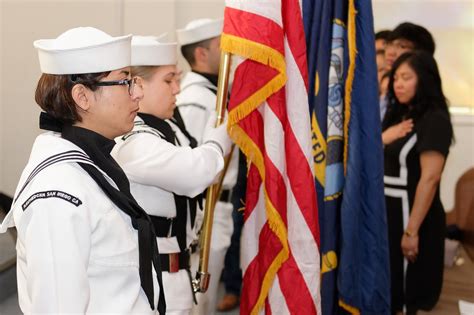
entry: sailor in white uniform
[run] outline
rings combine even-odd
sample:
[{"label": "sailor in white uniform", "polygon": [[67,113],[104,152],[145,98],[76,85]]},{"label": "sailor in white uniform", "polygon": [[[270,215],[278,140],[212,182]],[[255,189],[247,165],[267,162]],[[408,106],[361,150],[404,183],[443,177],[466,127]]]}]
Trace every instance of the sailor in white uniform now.
[{"label": "sailor in white uniform", "polygon": [[[173,118],[177,92],[178,94],[176,43],[164,43],[153,37],[134,36],[132,40],[132,74],[137,77],[137,83],[143,87],[144,96],[140,103],[140,109],[132,131],[117,139],[117,144],[112,153],[131,181],[131,191],[139,203],[151,217],[155,227],[163,273],[163,281],[167,305],[167,314],[189,314],[193,304],[193,296],[191,284],[190,263],[190,244],[196,237],[193,230],[196,215],[197,201],[195,197],[199,195],[212,183],[224,167],[224,155],[229,152],[231,143],[224,125],[217,128],[210,127],[215,121],[215,117],[209,121],[210,126],[207,133],[203,135],[203,144],[194,148],[188,145],[195,139],[186,137],[187,132],[179,121]],[[172,127],[173,122],[178,125]]]},{"label": "sailor in white uniform", "polygon": [[163,290],[153,286],[153,266],[159,270],[159,258],[151,220],[132,197],[126,176],[109,153],[115,143],[114,138],[131,130],[143,94],[130,75],[131,35],[113,37],[95,28],[82,27],[69,30],[54,39],[37,40],[34,44],[38,51],[42,74],[36,89],[35,99],[43,111],[40,117],[40,128],[49,130],[36,138],[29,160],[21,176],[10,212],[0,226],[0,232],[5,232],[8,227],[16,226],[18,232],[17,249],[18,292],[20,307],[23,313],[80,314],[85,313],[154,314],[156,305],[161,315],[165,313]]},{"label": "sailor in white uniform", "polygon": [[[178,42],[181,46],[181,52],[191,67],[191,71],[186,74],[181,83],[181,91],[177,98],[177,105],[186,127],[192,136],[196,138],[198,144],[203,142],[203,136],[207,131],[210,125],[209,120],[216,107],[216,97],[220,58],[220,37],[223,25],[223,19],[198,19],[187,24],[185,28],[177,31]],[[211,276],[208,291],[204,294],[198,294],[198,304],[194,309],[194,314],[214,314],[217,302],[217,293],[219,280],[223,269],[225,255],[229,246],[233,230],[231,194],[237,180],[238,164],[238,150],[234,150],[230,164],[223,182],[223,189],[220,199],[215,208],[209,263],[209,272]],[[192,261],[193,269],[197,269],[199,259],[199,255],[195,254]],[[202,212],[197,214],[202,217]],[[202,221],[199,216],[197,221]]]}]

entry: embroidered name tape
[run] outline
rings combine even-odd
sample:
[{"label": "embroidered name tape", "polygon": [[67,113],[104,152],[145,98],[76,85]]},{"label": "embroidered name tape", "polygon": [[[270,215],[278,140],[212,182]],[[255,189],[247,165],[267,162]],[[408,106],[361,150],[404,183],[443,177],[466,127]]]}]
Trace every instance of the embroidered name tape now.
[{"label": "embroidered name tape", "polygon": [[30,204],[39,199],[56,198],[58,198],[68,202],[72,204],[77,207],[81,205],[82,201],[78,198],[72,195],[62,191],[52,190],[48,191],[44,191],[38,192],[29,197],[22,205],[23,212],[26,208],[28,208]]}]

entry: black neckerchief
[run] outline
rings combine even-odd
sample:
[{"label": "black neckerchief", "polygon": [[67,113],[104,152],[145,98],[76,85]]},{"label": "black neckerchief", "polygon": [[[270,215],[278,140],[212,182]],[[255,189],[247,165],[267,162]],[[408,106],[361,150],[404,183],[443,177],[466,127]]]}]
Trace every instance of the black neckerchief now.
[{"label": "black neckerchief", "polygon": [[[187,211],[188,205],[188,201],[190,198],[173,193],[176,209],[176,214],[175,223],[172,227],[172,235],[176,235],[178,242],[181,251],[185,251],[187,247],[186,236]],[[164,120],[152,115],[138,112],[138,116],[145,122],[145,124],[157,130],[164,135],[166,141],[176,146],[176,136],[170,125]],[[196,206],[191,207],[192,203],[190,201],[190,224],[193,228],[196,214]]]},{"label": "black neckerchief", "polygon": [[[170,120],[173,124],[175,124],[189,141],[189,146],[192,148],[197,148],[198,144],[197,140],[188,132],[185,126],[184,120],[183,120],[178,107],[176,107],[173,116]],[[194,227],[195,217],[198,206],[201,211],[203,208],[203,201],[205,192],[199,194],[193,198],[188,197],[188,201],[191,215],[191,223]]]},{"label": "black neckerchief", "polygon": [[145,122],[145,124],[161,132],[164,136],[166,141],[173,144],[174,146],[176,143],[176,136],[173,130],[169,124],[164,120],[150,114],[142,113],[143,112],[138,112],[138,116]]},{"label": "black neckerchief", "polygon": [[98,169],[90,164],[82,163],[78,163],[101,188],[104,192],[114,203],[117,207],[130,216],[133,227],[138,231],[139,259],[139,272],[141,285],[147,297],[152,309],[154,309],[154,291],[153,284],[152,263],[157,273],[157,278],[160,289],[157,309],[161,315],[164,315],[166,311],[166,306],[162,281],[160,261],[156,238],[154,229],[149,217],[146,213],[138,204],[131,194],[128,179],[123,171],[114,159],[110,156],[110,152],[115,144],[113,140],[108,139],[99,134],[87,129],[68,125],[64,125],[51,116],[45,113],[41,113],[40,120],[40,129],[62,132],[62,137],[78,146],[88,155],[95,165],[108,175],[116,184],[119,190],[112,186]]},{"label": "black neckerchief", "polygon": [[91,159],[94,163],[112,179],[122,193],[126,194],[129,198],[133,199],[130,190],[130,184],[124,172],[117,162],[112,157],[110,153],[115,145],[115,141],[107,138],[93,131],[79,127],[71,126],[63,126],[62,135],[63,138],[70,141],[80,147]]},{"label": "black neckerchief", "polygon": [[189,141],[189,145],[192,149],[197,147],[197,140],[188,132],[186,128],[178,107],[176,107],[174,111],[173,116],[170,120],[173,124],[177,126],[184,135]]},{"label": "black neckerchief", "polygon": [[192,71],[204,77],[208,80],[216,87],[218,86],[218,75],[206,73],[201,72],[194,70]]}]

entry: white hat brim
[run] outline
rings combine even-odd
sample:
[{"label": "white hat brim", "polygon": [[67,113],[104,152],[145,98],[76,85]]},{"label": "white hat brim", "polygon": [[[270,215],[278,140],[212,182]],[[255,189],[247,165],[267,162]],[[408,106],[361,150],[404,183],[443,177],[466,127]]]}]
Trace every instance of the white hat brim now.
[{"label": "white hat brim", "polygon": [[219,19],[215,20],[212,20],[202,25],[192,28],[186,28],[177,30],[176,33],[178,40],[179,44],[183,46],[214,38],[221,35],[223,28],[223,19]]},{"label": "white hat brim", "polygon": [[44,73],[60,75],[65,74],[73,74],[94,73],[111,71],[130,66],[131,60],[131,42],[132,34],[124,36],[116,37],[112,37],[108,40],[100,43],[84,47],[61,48],[57,46],[55,39],[45,39],[34,41],[34,47],[38,49],[38,53],[41,71]]},{"label": "white hat brim", "polygon": [[158,42],[157,37],[145,36],[134,36],[132,40],[132,49],[131,66],[151,66],[174,65],[177,63],[177,43],[162,43]]}]

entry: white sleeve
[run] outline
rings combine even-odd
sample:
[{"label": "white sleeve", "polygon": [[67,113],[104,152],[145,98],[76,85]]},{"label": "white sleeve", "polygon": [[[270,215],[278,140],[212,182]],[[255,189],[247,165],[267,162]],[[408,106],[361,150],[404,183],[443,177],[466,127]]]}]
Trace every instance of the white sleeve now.
[{"label": "white sleeve", "polygon": [[123,143],[113,150],[114,157],[123,169],[131,181],[145,185],[154,186],[181,195],[193,197],[200,193],[211,184],[222,169],[224,165],[224,160],[222,154],[218,148],[211,144],[205,144],[193,149],[189,147],[177,147],[154,135],[146,133],[140,133],[130,137]]},{"label": "white sleeve", "polygon": [[85,215],[86,210],[84,204],[77,206],[58,198],[37,199],[23,211],[22,220],[26,220],[24,240],[26,258],[28,285],[27,290],[31,303],[31,313],[86,313],[90,294],[87,273],[91,242],[91,227]]}]

